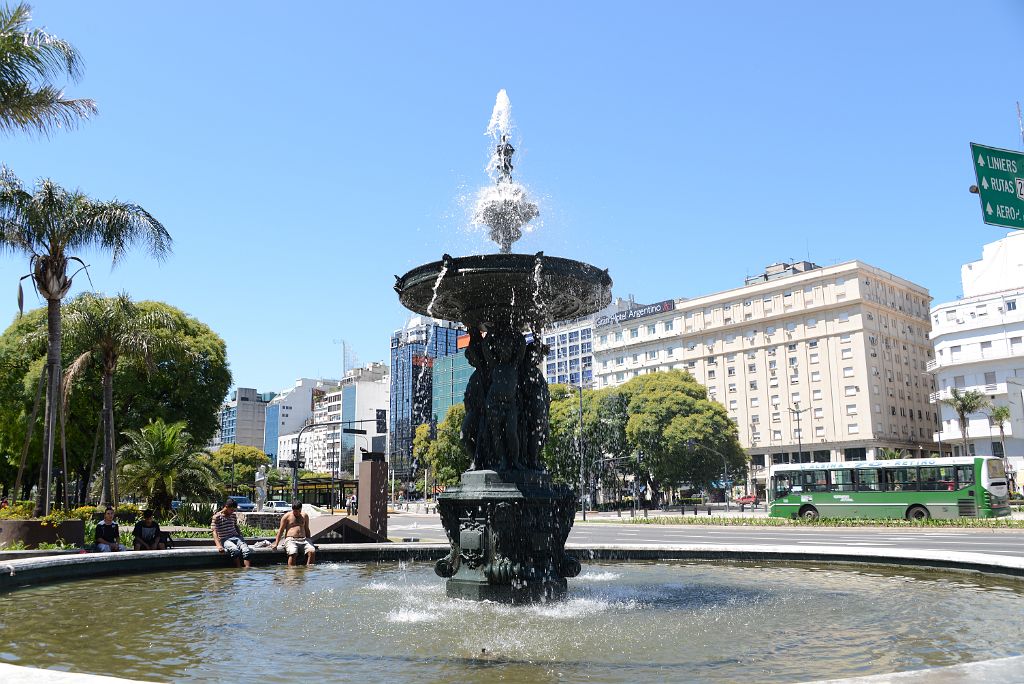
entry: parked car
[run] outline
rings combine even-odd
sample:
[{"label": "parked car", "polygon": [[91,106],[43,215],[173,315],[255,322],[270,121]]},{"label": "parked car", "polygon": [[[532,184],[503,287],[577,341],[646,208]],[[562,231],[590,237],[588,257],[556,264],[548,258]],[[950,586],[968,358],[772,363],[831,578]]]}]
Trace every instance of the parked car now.
[{"label": "parked car", "polygon": [[251,512],[255,510],[255,505],[248,497],[240,495],[231,495],[227,498],[234,500],[238,504],[237,508],[239,512]]},{"label": "parked car", "polygon": [[756,495],[745,495],[744,496],[736,497],[733,502],[737,504],[752,505],[757,505],[758,499]]},{"label": "parked car", "polygon": [[263,512],[290,512],[291,508],[290,504],[286,501],[272,500],[264,503]]}]

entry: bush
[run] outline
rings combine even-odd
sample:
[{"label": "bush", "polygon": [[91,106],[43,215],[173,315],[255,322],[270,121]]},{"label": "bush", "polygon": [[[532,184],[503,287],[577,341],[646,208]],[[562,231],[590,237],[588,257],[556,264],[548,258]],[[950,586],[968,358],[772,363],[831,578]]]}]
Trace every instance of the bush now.
[{"label": "bush", "polygon": [[35,503],[31,501],[16,501],[11,503],[8,507],[0,510],[0,519],[31,519]]},{"label": "bush", "polygon": [[192,503],[181,502],[175,514],[175,522],[180,525],[185,526],[209,527],[217,508],[216,504]]},{"label": "bush", "polygon": [[71,510],[69,514],[84,521],[90,521],[96,513],[103,513],[100,509],[94,506],[89,505],[83,506]]},{"label": "bush", "polygon": [[130,503],[122,503],[117,506],[115,513],[118,521],[129,522],[127,521],[136,522],[141,516],[141,510],[138,505]]}]

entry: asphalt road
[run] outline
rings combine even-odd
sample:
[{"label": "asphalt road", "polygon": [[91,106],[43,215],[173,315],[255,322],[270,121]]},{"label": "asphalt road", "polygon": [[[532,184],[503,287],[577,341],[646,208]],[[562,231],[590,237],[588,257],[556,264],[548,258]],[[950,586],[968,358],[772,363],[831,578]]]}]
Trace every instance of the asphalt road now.
[{"label": "asphalt road", "polygon": [[[929,528],[916,530],[904,529],[888,530],[884,528],[823,528],[813,529],[804,527],[782,528],[707,527],[691,525],[636,525],[614,522],[581,522],[577,520],[569,537],[569,544],[610,544],[615,543],[676,545],[681,544],[724,545],[749,544],[759,545],[774,544],[816,546],[846,546],[854,548],[895,548],[990,553],[1024,557],[1024,530],[952,529]],[[405,514],[390,516],[388,531],[389,537],[415,539],[424,542],[446,542],[446,537],[437,515],[421,515]]]}]

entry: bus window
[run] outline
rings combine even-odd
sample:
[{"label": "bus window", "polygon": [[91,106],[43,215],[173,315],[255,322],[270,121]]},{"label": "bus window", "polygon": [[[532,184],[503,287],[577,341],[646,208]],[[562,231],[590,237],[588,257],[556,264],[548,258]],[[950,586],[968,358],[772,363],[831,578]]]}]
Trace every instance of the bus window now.
[{"label": "bus window", "polygon": [[831,470],[831,480],[832,482],[831,491],[838,492],[846,492],[855,491],[855,487],[853,473],[852,469]]},{"label": "bus window", "polygon": [[967,465],[960,465],[956,466],[956,477],[957,483],[956,488],[961,488],[974,485],[974,472],[973,465],[969,464]]},{"label": "bus window", "polygon": [[885,468],[884,473],[885,487],[886,491],[912,491],[918,489],[917,474],[917,468]]},{"label": "bus window", "polygon": [[772,490],[775,499],[788,495],[792,489],[792,485],[789,474],[780,474],[772,477]]},{"label": "bus window", "polygon": [[794,482],[800,485],[802,491],[809,492],[815,492],[828,491],[829,488],[828,483],[827,471],[804,471],[799,473],[794,473]]},{"label": "bus window", "polygon": [[955,476],[954,474],[955,468],[951,466],[923,466],[919,469],[920,473],[920,489],[923,491],[953,491]]},{"label": "bus window", "polygon": [[858,469],[857,474],[857,487],[858,491],[881,491],[881,487],[879,479],[879,474],[878,470],[870,469]]},{"label": "bus window", "polygon": [[1002,480],[1006,479],[1006,475],[1003,461],[998,459],[991,459],[986,461],[987,472],[989,480]]}]

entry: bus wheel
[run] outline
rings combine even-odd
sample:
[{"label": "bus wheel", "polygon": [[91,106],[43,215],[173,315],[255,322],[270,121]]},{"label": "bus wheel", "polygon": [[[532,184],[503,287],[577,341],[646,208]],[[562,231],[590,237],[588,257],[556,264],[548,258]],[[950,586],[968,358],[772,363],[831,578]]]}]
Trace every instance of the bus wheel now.
[{"label": "bus wheel", "polygon": [[813,506],[806,506],[801,508],[799,512],[799,517],[804,520],[811,521],[818,520],[820,516],[818,510]]},{"label": "bus wheel", "polygon": [[907,520],[916,521],[922,521],[930,519],[930,512],[923,506],[916,505],[910,507],[907,512],[906,517]]}]

